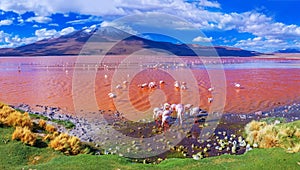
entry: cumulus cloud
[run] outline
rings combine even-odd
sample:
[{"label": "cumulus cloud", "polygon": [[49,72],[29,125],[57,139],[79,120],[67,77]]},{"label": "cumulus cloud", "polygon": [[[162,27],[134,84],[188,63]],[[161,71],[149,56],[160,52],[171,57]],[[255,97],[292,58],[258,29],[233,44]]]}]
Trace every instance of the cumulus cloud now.
[{"label": "cumulus cloud", "polygon": [[[249,33],[256,37],[261,37],[261,40],[252,39],[248,39],[237,42],[236,46],[246,46],[246,43],[254,43],[258,44],[262,42],[269,44],[273,47],[275,45],[285,45],[279,43],[287,43],[295,39],[300,39],[300,29],[299,25],[293,24],[287,24],[275,21],[273,18],[257,11],[249,11],[241,13],[231,12],[233,13],[227,13],[221,12],[221,5],[217,2],[213,0],[201,0],[190,3],[184,0],[127,0],[87,0],[83,2],[80,0],[73,0],[72,3],[66,3],[60,0],[32,0],[28,1],[10,0],[0,0],[0,9],[6,11],[13,11],[19,14],[22,14],[28,11],[32,11],[39,17],[33,17],[27,20],[31,22],[34,21],[40,23],[48,23],[52,20],[49,16],[54,13],[62,13],[66,15],[71,12],[92,15],[96,18],[93,18],[70,21],[69,24],[76,24],[88,22],[93,19],[104,20],[108,21],[103,23],[103,25],[107,24],[114,19],[132,14],[142,14],[143,17],[150,13],[165,13],[177,16],[177,17],[190,22],[200,30],[235,30],[240,33]],[[190,26],[183,22],[171,23],[158,18],[156,26],[168,26],[177,29],[189,29]],[[136,32],[129,25],[119,25],[120,29],[136,34]],[[46,38],[48,34],[57,34],[53,31],[47,30],[39,34],[45,33]],[[257,49],[261,47],[252,44],[253,49]],[[209,10],[214,7],[217,10]],[[249,44],[247,47],[251,48]]]},{"label": "cumulus cloud", "polygon": [[206,0],[200,0],[199,3],[199,5],[206,7],[219,8],[222,6],[217,2],[214,2]]},{"label": "cumulus cloud", "polygon": [[76,30],[72,27],[69,27],[65,28],[59,31],[57,31],[54,29],[47,30],[46,28],[43,28],[35,31],[35,35],[38,41],[39,40],[40,40],[52,38],[56,38],[60,36],[68,34],[75,31]]},{"label": "cumulus cloud", "polygon": [[52,21],[52,19],[48,17],[42,16],[38,16],[36,17],[31,17],[26,20],[26,22],[31,22],[44,23],[48,23]]},{"label": "cumulus cloud", "polygon": [[62,29],[59,34],[61,35],[65,35],[73,32],[76,30],[72,27],[69,27]]},{"label": "cumulus cloud", "polygon": [[11,20],[5,19],[7,20],[1,20],[0,22],[0,26],[6,25],[10,25],[14,22]]},{"label": "cumulus cloud", "polygon": [[261,51],[262,52],[267,50],[268,52],[272,52],[278,50],[280,46],[280,49],[289,48],[293,48],[300,47],[298,43],[298,45],[295,43],[291,44],[283,40],[275,38],[253,37],[255,38],[249,38],[245,40],[241,40],[237,42],[234,46],[237,47],[244,49],[257,51]]},{"label": "cumulus cloud", "polygon": [[207,38],[209,37],[197,36],[199,37],[196,37],[191,41],[196,42],[206,42],[206,43],[214,41],[213,40],[213,38],[211,37]]}]

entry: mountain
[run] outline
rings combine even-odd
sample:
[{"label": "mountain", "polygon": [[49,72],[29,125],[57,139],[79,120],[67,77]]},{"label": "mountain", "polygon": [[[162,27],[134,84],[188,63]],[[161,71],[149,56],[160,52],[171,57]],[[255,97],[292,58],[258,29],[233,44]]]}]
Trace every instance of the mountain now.
[{"label": "mountain", "polygon": [[[162,51],[179,56],[216,56],[217,54],[220,56],[232,56],[247,57],[260,55],[260,53],[253,51],[249,51],[237,48],[219,46],[213,47],[202,46],[193,44],[175,44],[168,42],[162,42],[154,41],[133,35],[112,27],[103,27],[99,28],[95,27],[93,28],[89,28],[77,31],[57,38],[41,40],[34,43],[14,48],[6,48],[0,49],[0,56],[47,56],[76,55],[80,54],[89,55],[102,54],[109,49],[106,55],[126,55],[144,49],[149,49],[160,52]],[[88,47],[85,46],[84,51],[81,51],[84,46],[88,42]]]},{"label": "mountain", "polygon": [[280,50],[273,52],[276,53],[300,53],[300,49],[291,48],[287,48],[287,49]]}]

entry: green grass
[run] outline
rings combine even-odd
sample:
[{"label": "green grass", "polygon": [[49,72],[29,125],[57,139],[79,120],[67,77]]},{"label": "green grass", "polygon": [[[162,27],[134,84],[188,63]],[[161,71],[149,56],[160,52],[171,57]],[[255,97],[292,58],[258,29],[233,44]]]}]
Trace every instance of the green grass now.
[{"label": "green grass", "polygon": [[[66,120],[62,120],[54,119],[51,120],[45,116],[41,115],[33,114],[34,113],[29,113],[29,116],[33,119],[42,119],[46,121],[50,121],[58,124],[63,126],[67,129],[71,129],[75,127],[75,124],[70,121]],[[25,113],[25,111],[20,109],[16,109],[14,110],[18,111],[22,113]]]},{"label": "green grass", "polygon": [[149,164],[132,163],[132,161],[128,159],[114,155],[102,155],[100,156],[88,155],[66,156],[59,152],[53,151],[52,149],[44,147],[45,148],[32,147],[25,145],[18,141],[11,141],[11,135],[14,129],[13,128],[3,127],[0,126],[0,170],[13,169],[73,169],[77,170],[84,169],[136,169],[140,170],[143,169],[170,169],[174,170],[185,169],[261,169],[299,169],[298,161],[300,163],[300,153],[287,153],[282,149],[278,148],[266,149],[255,149],[243,155],[224,155],[217,157],[207,158],[197,161],[190,159],[170,158],[157,165]]},{"label": "green grass", "polygon": [[271,124],[275,122],[277,120],[281,122],[282,123],[286,123],[286,119],[282,117],[266,117],[268,118],[263,118],[259,120],[268,123],[266,124]]}]

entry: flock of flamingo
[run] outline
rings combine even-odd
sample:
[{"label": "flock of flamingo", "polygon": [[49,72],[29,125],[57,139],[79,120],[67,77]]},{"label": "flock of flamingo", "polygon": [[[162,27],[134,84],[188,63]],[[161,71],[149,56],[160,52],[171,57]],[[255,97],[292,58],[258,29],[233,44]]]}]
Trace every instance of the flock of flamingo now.
[{"label": "flock of flamingo", "polygon": [[[153,110],[153,118],[156,122],[159,127],[165,128],[169,127],[170,123],[174,117],[170,116],[174,114],[176,115],[176,121],[178,121],[179,125],[182,125],[183,121],[183,117],[186,115],[199,117],[208,115],[207,114],[207,113],[202,111],[199,107],[194,107],[190,104],[175,104],[163,103],[165,104],[161,107],[155,107]],[[138,83],[138,88],[147,89],[154,89],[159,86],[165,85],[165,81],[161,80],[157,82],[153,81],[145,83],[139,84]],[[187,90],[187,83],[185,82],[175,81],[174,84],[174,88],[178,90]],[[127,81],[123,81],[123,85],[119,84],[117,84],[115,88],[118,89],[123,89],[123,88],[128,86],[129,82]],[[117,98],[117,94],[111,92],[107,94],[109,98]],[[237,83],[234,83],[234,88],[238,89],[242,88],[241,84]],[[206,89],[210,92],[212,92],[216,89],[213,87]],[[213,102],[213,98],[209,97],[208,100],[209,103]],[[105,79],[109,76],[105,75]]]}]

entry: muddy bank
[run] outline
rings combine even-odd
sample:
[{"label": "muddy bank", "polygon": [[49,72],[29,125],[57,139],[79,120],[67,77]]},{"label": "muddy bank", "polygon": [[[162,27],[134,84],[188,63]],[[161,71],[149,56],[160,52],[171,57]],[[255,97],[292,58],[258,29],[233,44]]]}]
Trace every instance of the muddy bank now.
[{"label": "muddy bank", "polygon": [[[45,116],[51,120],[56,119],[56,120],[69,121],[75,124],[74,129],[66,129],[64,126],[55,124],[60,132],[64,132],[76,136],[85,142],[89,142],[92,145],[99,148],[105,149],[104,153],[120,154],[121,156],[125,153],[134,153],[131,155],[143,153],[143,143],[147,144],[145,152],[149,152],[157,150],[164,150],[166,151],[158,154],[147,159],[148,163],[158,158],[177,157],[192,157],[195,159],[199,159],[203,157],[217,156],[223,154],[242,154],[246,151],[251,149],[242,136],[243,130],[245,125],[252,120],[268,119],[273,118],[283,118],[282,121],[290,122],[300,119],[300,104],[295,103],[291,105],[279,107],[266,112],[259,111],[254,113],[242,114],[231,114],[229,113],[221,115],[220,119],[210,119],[206,116],[198,117],[194,117],[188,120],[177,132],[176,128],[172,129],[172,126],[178,126],[175,124],[171,125],[170,131],[171,139],[165,140],[160,140],[159,135],[170,132],[158,127],[154,121],[145,119],[138,122],[132,122],[127,120],[122,113],[115,111],[107,111],[99,110],[99,112],[88,113],[89,117],[80,117],[64,113],[60,108],[37,105],[33,107],[25,104],[21,104],[13,107],[19,109],[38,115]],[[108,135],[104,132],[112,129],[118,133],[118,135],[112,134]],[[180,140],[176,143],[172,142],[172,138],[177,139],[179,133],[185,136],[180,136]],[[151,138],[155,139],[150,144],[144,141]],[[127,136],[130,141],[124,141],[121,135]],[[211,130],[206,132],[202,132],[205,128]],[[102,119],[95,119],[98,117],[102,117]],[[166,146],[161,144],[166,142]],[[215,128],[213,125],[217,125]]]}]

